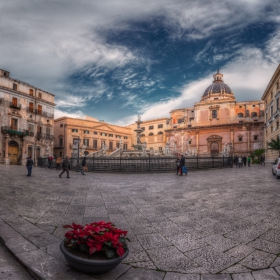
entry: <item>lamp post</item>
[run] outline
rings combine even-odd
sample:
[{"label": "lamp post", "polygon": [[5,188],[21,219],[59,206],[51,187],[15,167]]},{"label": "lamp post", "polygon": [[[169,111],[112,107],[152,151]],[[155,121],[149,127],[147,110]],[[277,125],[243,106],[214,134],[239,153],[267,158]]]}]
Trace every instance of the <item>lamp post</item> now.
[{"label": "lamp post", "polygon": [[76,170],[78,173],[79,169],[79,149],[81,140],[79,136],[77,140],[76,139],[76,143],[78,146],[78,154],[77,165]]}]

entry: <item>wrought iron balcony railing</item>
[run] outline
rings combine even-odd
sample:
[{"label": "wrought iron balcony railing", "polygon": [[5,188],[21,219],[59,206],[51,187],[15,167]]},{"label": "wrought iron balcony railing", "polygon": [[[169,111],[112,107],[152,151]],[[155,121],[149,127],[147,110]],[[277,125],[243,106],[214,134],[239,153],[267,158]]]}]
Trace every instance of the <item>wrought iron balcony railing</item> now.
[{"label": "wrought iron balcony railing", "polygon": [[9,126],[2,126],[1,129],[2,133],[6,133],[14,135],[22,136],[26,136],[28,135],[28,131],[27,130],[23,130],[19,129]]},{"label": "wrought iron balcony railing", "polygon": [[16,109],[21,109],[21,104],[16,104],[12,102],[10,102],[10,107]]},{"label": "wrought iron balcony railing", "polygon": [[52,135],[42,133],[38,132],[37,133],[37,140],[44,139],[50,140],[54,140],[54,136]]},{"label": "wrought iron balcony railing", "polygon": [[37,114],[35,115],[40,115],[47,118],[54,118],[54,114],[49,113],[41,110],[28,107],[27,106],[26,110],[28,113]]}]

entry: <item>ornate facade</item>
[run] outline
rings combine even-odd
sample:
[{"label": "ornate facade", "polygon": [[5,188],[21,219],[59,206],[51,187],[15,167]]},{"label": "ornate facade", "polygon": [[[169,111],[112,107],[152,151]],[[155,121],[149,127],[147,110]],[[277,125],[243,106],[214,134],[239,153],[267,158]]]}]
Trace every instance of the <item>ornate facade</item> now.
[{"label": "ornate facade", "polygon": [[47,156],[52,153],[53,147],[54,133],[53,129],[54,121],[54,95],[21,81],[10,78],[10,72],[0,69],[0,121],[1,125],[0,142],[0,163],[9,164],[25,164],[25,160],[27,156],[31,156],[35,162],[38,157]]},{"label": "ornate facade", "polygon": [[[280,93],[280,64],[279,64],[266,89],[261,99],[265,102],[265,140],[264,138],[265,146],[266,150],[269,146],[266,144],[273,139],[275,140],[280,137],[280,128],[279,124],[280,120],[279,115],[280,117],[280,109],[279,105]],[[266,161],[272,162],[279,157],[279,152],[274,150],[267,150],[266,151]]]},{"label": "ornate facade", "polygon": [[200,102],[195,103],[193,107],[174,110],[170,111],[170,117],[167,122],[168,126],[166,130],[166,134],[167,142],[169,142],[170,148],[191,155],[218,155],[225,154],[248,155],[250,152],[263,147],[264,102],[262,100],[237,102],[230,87],[223,82],[223,75],[218,71],[214,76],[213,82],[205,91],[202,95]]}]

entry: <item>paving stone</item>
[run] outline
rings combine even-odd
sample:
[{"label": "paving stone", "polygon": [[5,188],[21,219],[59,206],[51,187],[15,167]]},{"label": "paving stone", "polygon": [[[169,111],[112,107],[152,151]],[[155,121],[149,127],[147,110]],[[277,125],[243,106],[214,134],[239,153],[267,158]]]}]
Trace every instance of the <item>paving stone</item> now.
[{"label": "paving stone", "polygon": [[19,237],[17,238],[13,238],[8,240],[5,244],[7,248],[15,254],[17,253],[26,252],[34,250],[37,250],[38,248],[26,239],[23,237]]},{"label": "paving stone", "polygon": [[211,235],[211,236],[203,238],[200,240],[212,246],[218,250],[222,252],[223,252],[229,249],[238,245],[239,245],[239,243],[231,239],[229,239],[219,235]]},{"label": "paving stone", "polygon": [[62,242],[57,242],[59,243],[56,243],[49,245],[45,247],[41,247],[40,249],[45,252],[49,255],[56,258],[57,259],[58,259],[63,262],[66,262],[65,258],[63,254],[60,250],[60,243]]},{"label": "paving stone", "polygon": [[164,280],[200,280],[200,275],[198,274],[186,274],[170,272],[167,272],[165,276]]},{"label": "paving stone", "polygon": [[273,269],[271,268],[269,269],[258,271],[253,271],[253,275],[255,279],[256,280],[264,280],[262,279],[269,280],[279,280],[280,278],[279,274]]},{"label": "paving stone", "polygon": [[156,268],[153,262],[151,261],[145,261],[147,262],[143,261],[145,262],[139,262],[131,263],[129,264],[133,267],[144,268],[152,269],[156,270]]},{"label": "paving stone", "polygon": [[148,234],[138,235],[137,237],[139,241],[140,242],[144,249],[149,249],[153,248],[164,247],[168,246],[168,243],[166,239],[159,234],[151,233],[153,234]]},{"label": "paving stone", "polygon": [[127,272],[131,267],[131,266],[123,264],[120,264],[114,269],[106,273],[100,275],[96,275],[95,277],[101,280],[114,280],[119,278],[117,277],[119,277]]},{"label": "paving stone", "polygon": [[227,250],[226,252],[227,254],[232,256],[238,261],[244,258],[254,251],[255,249],[249,246],[242,244]]},{"label": "paving stone", "polygon": [[232,279],[235,280],[255,280],[252,275],[251,273],[241,273],[239,274],[232,274]]},{"label": "paving stone", "polygon": [[50,244],[61,242],[61,239],[55,236],[44,231],[41,230],[37,232],[36,231],[31,233],[27,233],[23,235],[24,237],[36,246],[39,247],[44,247]]},{"label": "paving stone", "polygon": [[280,257],[277,257],[271,265],[271,267],[280,266]]},{"label": "paving stone", "polygon": [[21,235],[8,225],[3,221],[0,221],[0,236],[3,241],[6,242],[10,239],[14,238],[18,238],[22,236]]},{"label": "paving stone", "polygon": [[257,249],[271,253],[275,254],[279,254],[280,252],[280,243],[271,242],[260,238],[252,242],[248,243],[248,246],[250,246]]},{"label": "paving stone", "polygon": [[130,280],[134,279],[141,280],[163,280],[165,273],[163,272],[151,270],[148,270],[140,268],[130,268],[126,273],[119,278],[117,279],[120,280]]},{"label": "paving stone", "polygon": [[235,264],[237,265],[234,265],[222,271],[221,273],[226,274],[241,273],[251,272],[252,270],[249,269],[239,264]]},{"label": "paving stone", "polygon": [[150,261],[150,259],[147,254],[143,249],[139,242],[130,242],[128,246],[129,248],[129,253],[128,257],[122,262],[129,263],[133,263],[143,261]]},{"label": "paving stone", "polygon": [[276,242],[280,243],[280,230],[274,229],[272,229],[268,231],[263,235],[262,234],[261,238],[269,241]]},{"label": "paving stone", "polygon": [[254,251],[248,256],[240,262],[243,265],[248,268],[253,269],[263,269],[269,267],[273,262],[276,256],[265,252],[259,251]]},{"label": "paving stone", "polygon": [[278,267],[274,267],[274,268],[278,273],[280,276],[280,266],[276,266]]},{"label": "paving stone", "polygon": [[229,275],[201,275],[201,280],[231,280],[231,276]]},{"label": "paving stone", "polygon": [[53,276],[47,277],[44,278],[47,280],[82,280],[100,280],[90,275],[87,275],[80,272],[69,269],[69,270],[66,271]]}]

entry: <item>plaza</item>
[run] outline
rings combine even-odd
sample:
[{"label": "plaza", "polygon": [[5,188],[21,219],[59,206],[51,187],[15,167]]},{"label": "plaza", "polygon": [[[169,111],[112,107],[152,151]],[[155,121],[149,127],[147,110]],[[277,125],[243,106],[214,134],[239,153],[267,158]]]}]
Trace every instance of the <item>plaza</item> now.
[{"label": "plaza", "polygon": [[[118,279],[122,280],[139,279],[171,280],[176,279],[186,280],[235,279],[280,279],[280,189],[279,182],[271,173],[271,165],[207,170],[189,172],[187,176],[179,177],[172,173],[156,174],[114,174],[88,173],[84,177],[78,172],[70,171],[70,179],[57,177],[61,171],[35,167],[31,177],[26,177],[26,170],[23,166],[0,165],[0,234],[1,240],[13,255],[38,279]],[[84,224],[99,220],[109,220],[115,223],[117,227],[128,230],[129,244],[129,255],[120,266],[106,274],[95,276],[85,275],[71,269],[58,248],[66,230],[62,226],[73,222]],[[4,265],[0,263],[2,271]]]}]

